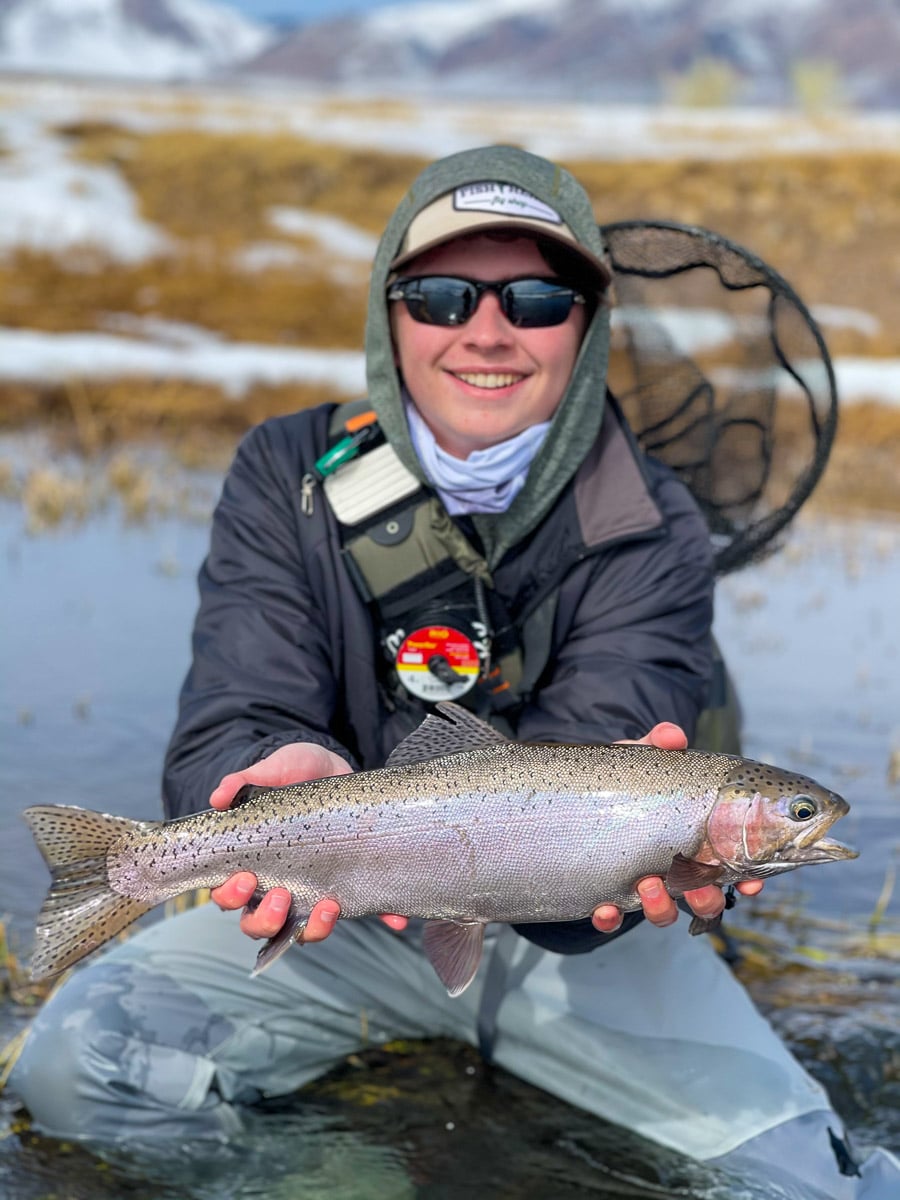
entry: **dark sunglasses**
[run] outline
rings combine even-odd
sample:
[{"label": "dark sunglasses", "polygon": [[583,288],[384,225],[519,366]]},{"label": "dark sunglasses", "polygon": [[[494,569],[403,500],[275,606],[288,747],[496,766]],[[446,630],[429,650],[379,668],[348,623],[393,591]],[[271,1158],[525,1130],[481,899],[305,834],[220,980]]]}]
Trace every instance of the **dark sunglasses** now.
[{"label": "dark sunglasses", "polygon": [[452,276],[402,277],[387,287],[388,301],[404,300],[411,318],[421,323],[442,326],[464,325],[473,315],[484,293],[491,292],[497,296],[504,316],[514,326],[520,328],[550,327],[562,324],[568,317],[574,304],[586,304],[585,297],[574,289],[554,280],[538,278],[524,278],[487,282]]}]

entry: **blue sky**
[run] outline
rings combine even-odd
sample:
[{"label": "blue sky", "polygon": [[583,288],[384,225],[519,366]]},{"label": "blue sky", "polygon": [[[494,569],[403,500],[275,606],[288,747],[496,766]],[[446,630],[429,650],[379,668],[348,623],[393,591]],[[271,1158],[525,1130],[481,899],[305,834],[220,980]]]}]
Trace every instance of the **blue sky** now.
[{"label": "blue sky", "polygon": [[[264,19],[272,17],[299,21],[344,15],[355,12],[369,11],[389,3],[397,3],[397,0],[219,0],[251,16]],[[410,2],[410,0],[398,0],[402,2]]]}]

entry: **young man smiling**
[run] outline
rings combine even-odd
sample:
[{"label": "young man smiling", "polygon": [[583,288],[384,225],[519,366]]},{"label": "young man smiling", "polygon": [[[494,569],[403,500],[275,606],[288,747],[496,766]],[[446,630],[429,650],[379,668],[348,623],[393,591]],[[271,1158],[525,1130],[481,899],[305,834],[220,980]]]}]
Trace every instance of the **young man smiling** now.
[{"label": "young man smiling", "polygon": [[[570,379],[586,326],[584,297],[573,303],[564,322],[546,327],[517,327],[504,315],[499,295],[489,290],[478,298],[472,315],[460,326],[429,324],[416,319],[402,298],[391,301],[391,327],[397,353],[397,366],[413,404],[441,450],[463,461],[474,451],[484,450],[538,426],[542,435],[560,403]],[[553,276],[533,237],[501,240],[488,234],[459,237],[420,255],[402,269],[407,276],[461,277],[479,281],[546,279]],[[389,297],[403,290],[389,289]]]},{"label": "young man smiling", "polygon": [[[711,670],[713,570],[709,533],[689,493],[665,467],[639,453],[606,387],[610,275],[590,201],[578,183],[558,166],[509,147],[489,147],[440,160],[416,180],[382,237],[373,270],[366,344],[369,396],[378,424],[325,407],[266,422],[245,438],[223,488],[201,581],[193,654],[166,763],[164,790],[168,816],[229,805],[245,783],[271,786],[379,766],[438,698],[452,696],[521,741],[577,742],[645,739],[667,748],[683,748],[707,699]],[[279,938],[292,897],[275,887],[237,919],[204,906],[141,932],[74,975],[40,1014],[12,1079],[42,1128],[65,1137],[226,1137],[240,1125],[240,1105],[288,1093],[364,1044],[358,1012],[365,1010],[369,1040],[442,1035],[493,1045],[494,1060],[539,1086],[695,1158],[724,1162],[806,1197],[888,1199],[895,1162],[878,1152],[852,1180],[833,1148],[841,1126],[821,1088],[794,1062],[705,939],[653,928],[674,923],[678,910],[658,878],[639,882],[646,921],[606,903],[599,883],[594,914],[579,921],[499,928],[489,936],[488,961],[462,996],[450,1000],[423,953],[421,927],[399,915],[341,923],[336,899],[323,896],[308,916],[303,940],[323,944],[283,956],[260,978],[248,981],[242,936]],[[472,649],[477,667],[444,653],[406,671],[402,651],[413,630],[425,639],[437,629]],[[254,875],[242,871],[213,892],[221,909],[242,910],[257,891]],[[686,897],[699,916],[721,912],[723,893],[709,886]]]}]

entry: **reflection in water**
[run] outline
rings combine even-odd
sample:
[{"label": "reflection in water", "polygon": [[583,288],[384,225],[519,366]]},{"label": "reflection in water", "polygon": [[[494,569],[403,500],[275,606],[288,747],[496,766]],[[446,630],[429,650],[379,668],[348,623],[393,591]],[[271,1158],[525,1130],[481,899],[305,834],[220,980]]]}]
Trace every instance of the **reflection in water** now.
[{"label": "reflection in water", "polygon": [[[716,628],[745,704],[748,755],[808,771],[846,796],[852,806],[839,835],[862,850],[861,859],[772,881],[760,901],[741,904],[729,922],[745,955],[741,973],[793,1049],[828,1089],[857,1139],[900,1148],[896,1116],[900,1099],[900,899],[886,883],[896,855],[898,783],[889,776],[900,741],[900,635],[895,615],[900,586],[899,526],[806,521],[778,556],[722,582]],[[676,1196],[691,1200],[771,1200],[773,1194],[722,1177],[566,1106],[499,1071],[487,1070],[468,1048],[439,1043],[426,1052],[410,1046],[375,1053],[310,1086],[296,1104],[251,1114],[245,1143],[221,1148],[213,1161],[199,1159],[190,1147],[168,1147],[167,1162],[93,1155],[24,1132],[0,1140],[0,1194],[13,1200],[37,1200],[57,1192],[64,1176],[67,1197],[203,1200],[350,1198],[464,1197]],[[26,947],[47,875],[18,812],[28,803],[72,803],[145,817],[159,814],[159,769],[182,675],[187,666],[196,570],[206,545],[206,527],[170,519],[130,528],[111,510],[78,527],[37,538],[24,536],[19,509],[0,503],[0,751],[5,785],[0,802],[0,907],[21,947]],[[0,1011],[0,1041],[26,1018],[8,1006]],[[0,1098],[0,1127],[12,1117],[12,1097]]]}]

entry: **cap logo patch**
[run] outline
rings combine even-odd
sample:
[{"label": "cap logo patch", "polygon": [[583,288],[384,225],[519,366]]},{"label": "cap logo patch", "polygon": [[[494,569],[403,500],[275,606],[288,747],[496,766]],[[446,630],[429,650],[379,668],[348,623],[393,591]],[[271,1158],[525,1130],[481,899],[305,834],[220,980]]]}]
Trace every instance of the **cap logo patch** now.
[{"label": "cap logo patch", "polygon": [[458,187],[453,194],[453,206],[456,211],[487,212],[506,216],[540,220],[558,225],[562,224],[562,219],[556,211],[525,190],[515,185],[495,182],[481,182]]}]

